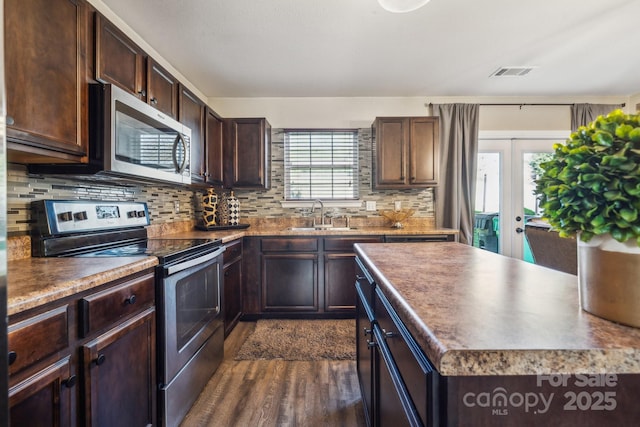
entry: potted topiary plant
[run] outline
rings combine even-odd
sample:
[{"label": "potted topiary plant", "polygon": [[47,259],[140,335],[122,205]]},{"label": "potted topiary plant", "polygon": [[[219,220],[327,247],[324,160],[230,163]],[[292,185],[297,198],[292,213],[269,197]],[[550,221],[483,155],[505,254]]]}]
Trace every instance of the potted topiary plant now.
[{"label": "potted topiary plant", "polygon": [[605,116],[600,116],[591,123],[576,130],[564,144],[554,144],[554,153],[549,161],[541,163],[542,174],[537,179],[535,192],[539,197],[543,216],[562,237],[577,237],[578,251],[578,272],[581,307],[586,311],[604,318],[640,328],[640,225],[640,115],[625,114],[622,110],[616,110]]}]

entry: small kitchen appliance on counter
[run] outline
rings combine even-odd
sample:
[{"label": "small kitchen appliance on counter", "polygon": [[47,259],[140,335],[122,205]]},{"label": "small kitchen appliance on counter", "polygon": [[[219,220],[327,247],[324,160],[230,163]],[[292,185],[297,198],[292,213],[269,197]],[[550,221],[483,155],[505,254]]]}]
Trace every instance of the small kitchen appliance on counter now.
[{"label": "small kitchen appliance on counter", "polygon": [[134,256],[141,255],[156,256],[159,261],[155,277],[157,314],[158,392],[159,419],[162,425],[170,426],[178,425],[223,359],[224,335],[221,301],[223,254],[225,249],[220,239],[149,239],[145,227],[149,225],[149,213],[146,203],[129,202],[61,200],[40,200],[32,203],[32,214],[34,221],[32,232],[32,256],[37,257],[75,257]]}]

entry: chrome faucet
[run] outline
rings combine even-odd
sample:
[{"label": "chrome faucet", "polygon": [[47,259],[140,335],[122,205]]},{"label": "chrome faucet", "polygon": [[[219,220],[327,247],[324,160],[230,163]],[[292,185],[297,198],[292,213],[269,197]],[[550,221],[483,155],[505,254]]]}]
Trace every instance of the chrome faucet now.
[{"label": "chrome faucet", "polygon": [[325,217],[324,206],[323,202],[319,199],[317,199],[313,201],[313,203],[311,209],[312,215],[315,211],[316,202],[317,203],[319,203],[321,208],[321,223],[319,224],[316,223],[316,218],[314,214],[313,227],[320,228],[326,228],[331,227],[334,225],[330,222],[329,224],[325,224]]}]

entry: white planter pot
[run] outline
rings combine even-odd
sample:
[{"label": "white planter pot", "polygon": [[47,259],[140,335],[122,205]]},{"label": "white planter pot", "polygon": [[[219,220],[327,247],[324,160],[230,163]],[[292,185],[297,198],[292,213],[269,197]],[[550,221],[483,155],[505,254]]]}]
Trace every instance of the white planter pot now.
[{"label": "white planter pot", "polygon": [[586,243],[578,239],[578,271],[580,302],[582,309],[597,316],[616,322],[640,328],[640,248],[636,245],[635,240],[623,243],[618,242],[609,235],[596,236]]}]

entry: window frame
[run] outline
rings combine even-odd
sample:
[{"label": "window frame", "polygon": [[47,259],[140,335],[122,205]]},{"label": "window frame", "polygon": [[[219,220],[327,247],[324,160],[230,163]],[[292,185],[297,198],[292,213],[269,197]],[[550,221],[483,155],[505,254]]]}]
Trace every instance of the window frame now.
[{"label": "window frame", "polygon": [[[342,202],[348,204],[359,203],[360,189],[360,181],[359,170],[360,164],[359,129],[351,128],[290,128],[288,129],[283,129],[284,179],[284,203],[308,203],[318,199],[332,203],[338,203]],[[317,169],[330,170],[333,177],[333,170],[344,169],[346,165],[351,172],[352,190],[350,197],[337,197],[333,196],[329,197],[324,196],[320,197],[313,196],[313,177],[309,183],[311,196],[295,198],[291,195],[291,174],[292,165],[290,161],[290,135],[295,133],[302,134],[309,134],[310,145],[313,140],[313,134],[335,134],[340,133],[353,135],[353,155],[349,160],[348,165],[342,164],[337,164],[332,161],[331,165],[318,166]],[[313,173],[313,156],[314,150],[309,147],[310,160],[308,164],[309,173]],[[331,145],[331,152],[334,153],[334,144],[332,140]],[[332,195],[334,192],[332,185]]]}]

